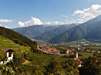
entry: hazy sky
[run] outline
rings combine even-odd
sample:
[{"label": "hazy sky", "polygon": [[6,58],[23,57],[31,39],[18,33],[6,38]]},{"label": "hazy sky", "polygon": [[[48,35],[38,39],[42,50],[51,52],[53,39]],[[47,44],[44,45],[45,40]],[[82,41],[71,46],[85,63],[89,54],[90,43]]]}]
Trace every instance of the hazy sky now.
[{"label": "hazy sky", "polygon": [[9,27],[9,28],[24,27],[26,26],[37,25],[35,24],[40,25],[44,24],[51,25],[49,24],[53,25],[60,24],[77,23],[81,23],[86,21],[99,15],[101,15],[101,0],[0,0],[0,26]]}]

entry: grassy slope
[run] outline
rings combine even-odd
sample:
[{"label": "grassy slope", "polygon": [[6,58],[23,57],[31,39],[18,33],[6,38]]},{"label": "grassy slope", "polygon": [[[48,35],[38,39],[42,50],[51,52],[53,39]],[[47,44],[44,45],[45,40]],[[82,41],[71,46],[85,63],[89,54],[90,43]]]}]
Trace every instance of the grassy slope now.
[{"label": "grassy slope", "polygon": [[79,56],[79,59],[84,59],[90,57],[88,56],[93,56],[93,53],[81,52],[78,53],[82,55],[83,56]]},{"label": "grassy slope", "polygon": [[19,51],[23,52],[30,49],[30,48],[22,46],[19,45],[10,40],[5,38],[1,36],[0,37],[0,49],[12,49],[16,51],[21,50]]}]

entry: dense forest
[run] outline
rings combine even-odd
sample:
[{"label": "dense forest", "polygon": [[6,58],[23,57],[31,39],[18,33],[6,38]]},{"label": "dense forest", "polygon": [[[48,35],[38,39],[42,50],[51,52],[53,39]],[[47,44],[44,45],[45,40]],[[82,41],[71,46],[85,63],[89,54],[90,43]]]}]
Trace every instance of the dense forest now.
[{"label": "dense forest", "polygon": [[18,44],[31,47],[31,49],[35,49],[37,44],[37,42],[33,41],[32,41],[28,38],[24,36],[22,36],[22,35],[11,30],[3,27],[0,27],[0,35],[2,35],[2,36],[11,40]]}]

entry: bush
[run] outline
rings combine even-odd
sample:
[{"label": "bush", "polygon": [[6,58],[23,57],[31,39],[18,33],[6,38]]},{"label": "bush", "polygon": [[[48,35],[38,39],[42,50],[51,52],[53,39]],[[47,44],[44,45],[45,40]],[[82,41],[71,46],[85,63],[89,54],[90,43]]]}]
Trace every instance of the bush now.
[{"label": "bush", "polygon": [[7,54],[3,52],[5,51],[0,50],[0,61],[3,61],[7,59],[6,55]]}]

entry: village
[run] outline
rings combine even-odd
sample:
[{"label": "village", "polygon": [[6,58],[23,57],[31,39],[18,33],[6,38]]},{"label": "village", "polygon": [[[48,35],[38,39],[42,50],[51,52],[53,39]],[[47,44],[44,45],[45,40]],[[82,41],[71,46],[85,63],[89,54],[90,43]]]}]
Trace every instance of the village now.
[{"label": "village", "polygon": [[[59,50],[53,47],[49,47],[51,46],[49,44],[45,45],[43,45],[40,47],[39,48],[38,43],[36,49],[43,52],[45,54],[51,55],[55,55],[61,57],[65,57],[65,56],[69,58],[73,58],[78,64],[78,67],[82,67],[81,66],[83,62],[79,59],[79,54],[80,56],[79,52],[85,52],[92,53],[96,53],[96,52],[100,54],[101,52],[99,49],[98,51],[92,50],[93,51],[89,50],[84,50],[83,48],[83,50],[78,47],[80,46],[77,47],[76,45],[77,49],[68,49],[68,47],[65,51],[65,53],[61,53],[61,50]],[[7,60],[5,61],[1,61],[0,64],[3,65],[1,64],[6,64],[12,60],[13,60],[14,52],[14,50],[8,49],[3,49],[1,50],[5,52],[7,56]]]},{"label": "village", "polygon": [[49,44],[45,45],[44,45],[40,47],[37,45],[37,49],[41,51],[46,54],[50,55],[54,55],[62,57],[66,56],[70,58],[74,58],[74,60],[78,63],[78,67],[81,67],[82,63],[83,62],[79,59],[79,55],[78,52],[82,52],[93,53],[93,54],[97,52],[97,53],[101,53],[101,51],[99,49],[98,51],[92,50],[93,51],[89,50],[83,50],[78,47],[77,50],[73,49],[67,49],[69,48],[66,49],[64,54],[62,54],[61,55],[60,50],[57,49],[52,47],[50,48]]},{"label": "village", "polygon": [[77,49],[73,49],[71,46],[72,49],[67,49],[69,48],[66,49],[64,54],[62,54],[59,52],[61,51],[53,47],[50,47],[48,43],[47,45],[44,45],[40,47],[37,45],[37,48],[35,48],[47,54],[53,54],[61,56],[65,56],[65,55],[70,57],[74,55],[75,53],[75,51],[82,52],[95,53],[101,53],[101,50],[92,50],[88,49],[84,50],[85,49],[79,49],[81,48],[77,46]]}]

